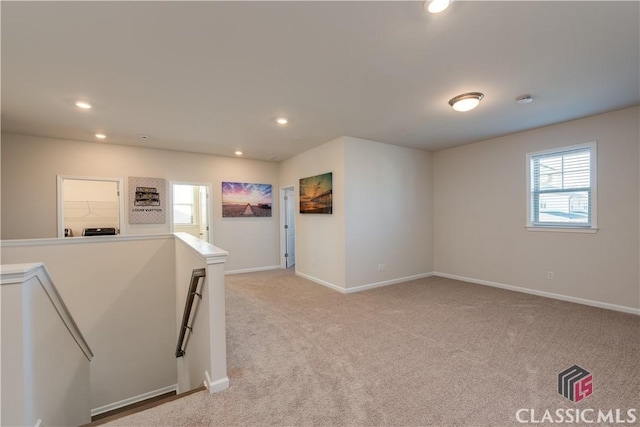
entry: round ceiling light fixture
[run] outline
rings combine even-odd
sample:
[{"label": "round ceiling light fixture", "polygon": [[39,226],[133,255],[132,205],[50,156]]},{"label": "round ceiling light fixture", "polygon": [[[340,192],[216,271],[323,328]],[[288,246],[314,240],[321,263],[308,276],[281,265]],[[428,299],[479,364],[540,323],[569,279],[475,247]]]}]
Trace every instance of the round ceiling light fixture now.
[{"label": "round ceiling light fixture", "polygon": [[106,135],[101,133],[96,133],[95,136],[96,138],[101,139],[106,139]]},{"label": "round ceiling light fixture", "polygon": [[430,13],[434,14],[439,13],[447,9],[450,5],[453,0],[427,0],[424,4],[424,10]]},{"label": "round ceiling light fixture", "polygon": [[516,103],[519,104],[527,104],[533,102],[533,100],[532,96],[527,94],[528,95],[523,95],[516,98]]},{"label": "round ceiling light fixture", "polygon": [[243,154],[243,152],[239,150],[237,151],[235,151],[235,155],[238,156],[242,156]]},{"label": "round ceiling light fixture", "polygon": [[473,109],[479,105],[480,101],[484,98],[484,94],[477,92],[469,92],[457,96],[449,100],[449,104],[454,110],[462,112],[468,111]]},{"label": "round ceiling light fixture", "polygon": [[280,117],[276,119],[276,122],[281,125],[286,125],[288,123],[288,119],[284,117]]}]

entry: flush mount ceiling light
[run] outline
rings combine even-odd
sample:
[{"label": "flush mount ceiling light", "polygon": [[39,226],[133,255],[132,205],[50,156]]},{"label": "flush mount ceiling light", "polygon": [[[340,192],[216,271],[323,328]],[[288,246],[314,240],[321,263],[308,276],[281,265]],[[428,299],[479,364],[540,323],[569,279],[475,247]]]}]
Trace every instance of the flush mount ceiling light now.
[{"label": "flush mount ceiling light", "polygon": [[106,135],[101,133],[96,133],[95,136],[96,138],[101,139],[105,139],[106,137]]},{"label": "flush mount ceiling light", "polygon": [[288,119],[283,117],[280,117],[276,119],[276,122],[281,125],[286,125],[288,123]]},{"label": "flush mount ceiling light", "polygon": [[469,92],[457,96],[449,100],[449,105],[451,105],[454,110],[462,112],[468,111],[473,109],[478,106],[479,102],[484,98],[484,94],[477,92]]},{"label": "flush mount ceiling light", "polygon": [[533,99],[531,95],[523,95],[516,98],[516,103],[519,104],[527,104],[533,102]]},{"label": "flush mount ceiling light", "polygon": [[447,9],[453,0],[427,0],[424,4],[424,10],[430,13],[436,14],[441,12]]},{"label": "flush mount ceiling light", "polygon": [[238,150],[239,151],[235,151],[235,155],[238,156],[242,156],[243,154],[243,152]]},{"label": "flush mount ceiling light", "polygon": [[79,108],[84,109],[91,109],[92,107],[92,105],[87,102],[83,101],[78,101],[74,104]]}]

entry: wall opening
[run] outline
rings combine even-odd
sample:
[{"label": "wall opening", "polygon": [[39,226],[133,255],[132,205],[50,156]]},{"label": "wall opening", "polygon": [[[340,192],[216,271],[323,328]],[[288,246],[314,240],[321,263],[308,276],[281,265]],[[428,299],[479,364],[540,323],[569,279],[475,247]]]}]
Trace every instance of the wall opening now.
[{"label": "wall opening", "polygon": [[74,237],[83,236],[87,231],[87,235],[96,235],[90,231],[100,230],[115,229],[115,234],[120,234],[122,219],[124,215],[123,190],[123,180],[119,178],[85,177],[64,176],[58,175],[58,237]]}]

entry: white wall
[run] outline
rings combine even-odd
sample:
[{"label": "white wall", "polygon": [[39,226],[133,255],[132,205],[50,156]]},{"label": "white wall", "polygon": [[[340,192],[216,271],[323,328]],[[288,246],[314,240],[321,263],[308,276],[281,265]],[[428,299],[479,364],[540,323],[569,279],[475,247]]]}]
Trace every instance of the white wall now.
[{"label": "white wall", "polygon": [[91,362],[91,408],[96,409],[146,393],[175,385],[177,372],[174,352],[176,343],[175,326],[176,322],[175,267],[174,237],[165,235],[154,238],[128,238],[118,236],[78,239],[52,239],[2,243],[1,254],[3,264],[44,262],[63,299],[95,355]]},{"label": "white wall", "polygon": [[[382,282],[400,280],[430,273],[433,269],[432,202],[432,178],[431,153],[425,151],[400,147],[367,140],[345,137],[346,157],[345,166],[346,196],[346,280],[347,288],[370,285]],[[378,264],[384,264],[383,271],[378,270]]]},{"label": "white wall", "polygon": [[197,291],[201,295],[194,303],[191,319],[192,328],[183,347],[185,354],[177,360],[178,382],[178,392],[182,393],[205,384],[211,393],[227,389],[229,385],[226,366],[226,332],[225,309],[224,263],[228,253],[201,241],[194,237],[176,233],[175,249],[176,253],[176,327],[176,336],[179,336],[192,273],[193,269],[204,268],[206,276],[200,279]]},{"label": "white wall", "polygon": [[[435,270],[441,273],[626,307],[640,308],[640,292],[638,264],[640,258],[639,203],[639,108],[635,107],[520,133],[434,153]],[[594,234],[526,231],[525,227],[526,213],[526,153],[597,140],[598,162],[598,232]],[[555,280],[546,280],[546,271],[555,272]]]},{"label": "white wall", "polygon": [[299,179],[329,172],[333,172],[333,214],[299,214],[299,206],[296,207],[296,273],[321,283],[341,289],[346,289],[345,244],[345,153],[344,138],[339,138],[298,155],[281,163],[280,176],[280,187],[295,185],[296,203],[299,203]]},{"label": "white wall", "polygon": [[[16,302],[22,300],[22,289],[18,286],[2,286],[1,291],[0,308],[1,320],[0,324],[1,330],[1,346],[3,350],[1,354],[1,398],[0,425],[6,426],[11,425],[26,425],[27,414],[25,408],[27,397],[25,384],[24,355],[24,341],[23,326],[21,322],[22,312],[22,304]],[[20,321],[13,320],[20,319]]]},{"label": "white wall", "polygon": [[41,265],[24,265],[15,266],[16,275],[8,280],[3,267],[2,296],[2,416],[1,425],[35,425],[39,419],[43,425],[81,425],[90,422],[90,370],[88,358],[76,342],[69,329],[74,325],[65,323],[53,302],[55,298],[55,288]]},{"label": "white wall", "polygon": [[[125,178],[125,200],[128,200],[126,185],[128,176],[162,178],[167,179],[167,195],[169,181],[183,182],[210,183],[213,190],[211,197],[213,224],[213,244],[229,251],[230,256],[225,268],[235,271],[279,265],[278,200],[274,198],[271,218],[222,218],[221,195],[221,182],[226,181],[271,184],[277,196],[279,167],[277,163],[220,157],[174,151],[121,146],[104,143],[81,142],[2,133],[1,152],[2,203],[1,234],[3,240],[10,239],[45,238],[57,236],[56,207],[56,175]],[[168,211],[165,224],[129,224],[126,215],[123,221],[122,234],[144,234],[167,233],[171,230]]]}]

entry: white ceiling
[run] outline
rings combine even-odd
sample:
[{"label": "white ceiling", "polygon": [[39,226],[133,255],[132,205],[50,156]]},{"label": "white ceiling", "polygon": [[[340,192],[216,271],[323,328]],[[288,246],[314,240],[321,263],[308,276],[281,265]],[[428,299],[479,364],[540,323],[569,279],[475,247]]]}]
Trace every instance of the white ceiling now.
[{"label": "white ceiling", "polygon": [[[595,1],[578,2],[456,1],[444,14],[424,14],[421,2],[388,1],[190,2],[1,2],[2,131],[93,142],[96,131],[109,135],[105,143],[146,146],[230,156],[240,148],[247,158],[280,160],[344,135],[428,150],[436,150],[639,104],[640,100],[640,2]],[[477,109],[466,113],[454,112],[447,103],[452,96],[471,91],[484,92],[485,98]],[[82,112],[73,105],[79,99],[90,101],[95,108]],[[531,93],[535,102],[525,105],[515,104],[515,97]],[[275,118],[284,114],[291,120],[288,126],[276,125]],[[137,138],[142,133],[150,135],[148,141]]]}]

